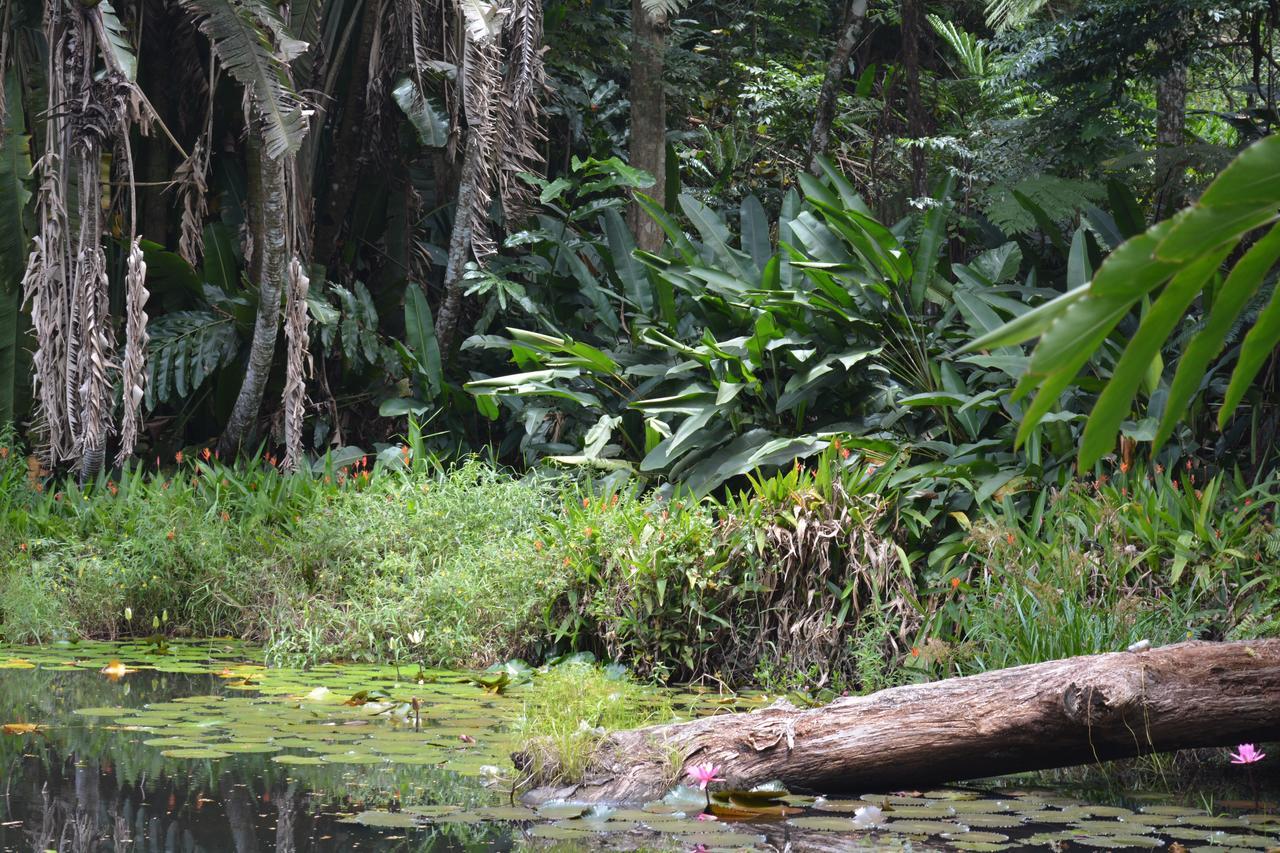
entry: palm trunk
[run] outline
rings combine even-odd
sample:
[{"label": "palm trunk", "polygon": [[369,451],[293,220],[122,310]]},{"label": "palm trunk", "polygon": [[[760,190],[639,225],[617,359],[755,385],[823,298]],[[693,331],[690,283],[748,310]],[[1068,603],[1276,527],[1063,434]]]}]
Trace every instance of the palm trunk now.
[{"label": "palm trunk", "polygon": [[316,215],[313,246],[316,262],[331,266],[341,257],[339,242],[356,194],[361,168],[364,164],[368,114],[367,96],[371,53],[382,10],[381,3],[376,0],[365,5],[351,67],[351,74],[332,141],[332,175],[323,191],[325,202]]},{"label": "palm trunk", "polygon": [[[664,84],[665,55],[664,22],[656,20],[644,9],[640,0],[632,0],[631,90],[631,130],[630,165],[645,170],[654,176],[656,183],[651,193],[657,203],[665,207],[666,159],[666,106]],[[632,205],[629,218],[638,248],[650,252],[659,252],[664,242],[664,235],[659,225],[637,205]]]},{"label": "palm trunk", "polygon": [[472,211],[482,171],[482,141],[476,132],[468,132],[462,169],[456,198],[455,219],[451,237],[444,282],[444,296],[436,313],[436,335],[442,356],[447,360],[452,358],[462,317],[463,284],[462,278],[466,263],[470,255],[473,227]]},{"label": "palm trunk", "polygon": [[272,160],[252,128],[248,138],[249,160],[249,221],[253,244],[253,255],[250,267],[252,279],[258,283],[259,301],[254,331],[244,378],[234,407],[218,446],[224,456],[234,455],[251,436],[255,428],[272,364],[280,322],[280,306],[287,265],[287,195],[284,157]]},{"label": "palm trunk", "polygon": [[846,13],[842,31],[828,65],[820,91],[807,159],[807,167],[810,172],[819,173],[817,159],[826,153],[839,92],[850,58],[863,29],[869,0],[853,0]]}]

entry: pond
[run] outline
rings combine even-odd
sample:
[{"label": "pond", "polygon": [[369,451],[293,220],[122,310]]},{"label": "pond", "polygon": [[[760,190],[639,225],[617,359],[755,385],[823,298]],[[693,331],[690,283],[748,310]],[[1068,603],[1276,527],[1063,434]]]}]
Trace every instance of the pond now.
[{"label": "pond", "polygon": [[[253,649],[228,640],[156,645],[146,643],[80,644],[38,648],[0,647],[0,850],[8,851],[417,851],[549,849],[563,850],[909,849],[998,850],[1050,845],[1055,849],[1168,847],[1171,851],[1280,848],[1280,814],[1245,802],[1214,803],[1211,815],[1201,797],[1176,798],[1132,792],[1100,802],[1015,778],[969,787],[842,799],[792,795],[723,804],[727,818],[697,821],[703,795],[685,788],[644,807],[611,809],[556,805],[530,810],[511,797],[508,755],[517,744],[511,727],[521,712],[520,686],[495,694],[460,673],[361,665],[330,665],[306,671],[264,668]],[[685,693],[676,704],[691,716],[748,707],[760,699]]]}]

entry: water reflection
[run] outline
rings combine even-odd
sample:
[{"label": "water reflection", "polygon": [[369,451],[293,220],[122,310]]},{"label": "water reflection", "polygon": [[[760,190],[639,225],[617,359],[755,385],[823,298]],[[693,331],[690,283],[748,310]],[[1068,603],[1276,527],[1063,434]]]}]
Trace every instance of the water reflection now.
[{"label": "water reflection", "polygon": [[[500,763],[513,744],[508,725],[521,704],[517,696],[496,697],[455,681],[406,687],[429,700],[422,730],[341,703],[357,690],[404,691],[394,672],[375,667],[330,667],[306,673],[252,670],[252,650],[231,644],[181,646],[159,659],[142,645],[85,646],[50,650],[0,648],[0,723],[39,723],[41,731],[0,735],[0,851],[133,851],[137,853],[395,851],[458,851],[551,848],[558,851],[735,849],[800,850],[904,849],[1007,850],[1049,846],[1058,850],[1168,847],[1261,850],[1280,847],[1280,817],[1243,804],[1208,815],[1198,797],[1171,798],[1130,790],[1115,796],[1066,796],[1062,790],[956,789],[839,799],[789,798],[806,811],[785,821],[695,822],[703,797],[614,810],[531,810],[513,806],[506,793],[480,784],[485,763]],[[99,673],[105,656],[118,656],[141,670],[115,682]],[[850,820],[868,802],[884,809],[885,824],[869,829]],[[319,684],[333,694],[324,702],[309,698]],[[1266,779],[1263,796],[1274,800],[1274,779]]]}]

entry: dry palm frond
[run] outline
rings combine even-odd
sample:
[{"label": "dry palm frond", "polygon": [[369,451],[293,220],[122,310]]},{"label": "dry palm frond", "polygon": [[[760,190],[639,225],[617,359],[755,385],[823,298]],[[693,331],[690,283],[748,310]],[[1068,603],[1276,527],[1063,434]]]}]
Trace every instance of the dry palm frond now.
[{"label": "dry palm frond", "polygon": [[295,257],[291,260],[288,272],[285,324],[288,348],[284,394],[284,427],[286,450],[284,463],[287,470],[297,470],[303,464],[302,439],[306,399],[305,377],[307,356],[309,349],[307,295],[309,287],[309,279],[299,258]]},{"label": "dry palm frond", "polygon": [[203,224],[207,209],[207,176],[209,165],[209,153],[204,139],[198,139],[190,156],[179,165],[174,174],[174,180],[177,185],[182,205],[182,211],[180,223],[179,254],[194,267],[199,266],[203,252]]},{"label": "dry palm frond", "polygon": [[146,367],[145,356],[148,342],[146,304],[149,294],[146,288],[146,263],[140,245],[140,238],[135,236],[131,243],[127,260],[125,294],[127,315],[125,351],[122,368],[123,404],[124,408],[117,464],[121,464],[133,453],[137,439],[145,390]]},{"label": "dry palm frond", "polygon": [[[502,109],[501,96],[500,45],[496,35],[486,35],[479,41],[476,33],[488,33],[486,28],[472,24],[473,16],[468,14],[467,40],[462,71],[462,100],[468,128],[467,159],[475,170],[470,209],[458,213],[470,218],[471,249],[476,261],[482,263],[497,251],[488,227],[489,211],[496,174],[495,151]],[[494,6],[498,4],[478,4],[471,5]]]},{"label": "dry palm frond", "polygon": [[524,218],[533,200],[533,187],[517,177],[520,172],[539,172],[541,158],[537,145],[546,139],[541,126],[541,98],[546,85],[542,56],[542,5],[540,0],[515,0],[506,27],[508,42],[506,78],[504,82],[503,105],[505,111],[498,174],[501,202],[508,224]]},{"label": "dry palm frond", "polygon": [[81,174],[79,215],[81,224],[74,282],[79,340],[76,379],[78,425],[77,448],[82,479],[95,475],[102,467],[111,420],[111,382],[109,371],[112,349],[108,308],[108,284],[105,255],[102,248],[101,207],[98,148],[86,144],[80,155]]}]

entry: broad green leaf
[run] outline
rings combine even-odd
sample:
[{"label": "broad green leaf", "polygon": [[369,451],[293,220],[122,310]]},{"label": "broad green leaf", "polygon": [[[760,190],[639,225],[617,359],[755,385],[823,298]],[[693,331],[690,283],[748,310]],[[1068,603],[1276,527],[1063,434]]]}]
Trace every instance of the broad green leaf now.
[{"label": "broad green leaf", "polygon": [[438,395],[443,389],[441,354],[436,336],[431,309],[422,288],[410,281],[406,287],[405,310],[406,342],[423,368],[429,394]]},{"label": "broad green leaf", "polygon": [[615,209],[609,208],[603,211],[601,218],[614,269],[623,287],[623,292],[641,315],[652,316],[654,304],[652,287],[645,267],[634,256],[636,246],[631,233],[621,216]]},{"label": "broad green leaf", "polygon": [[449,119],[447,113],[438,107],[430,97],[421,92],[412,79],[405,77],[392,89],[392,97],[416,131],[420,142],[426,147],[441,148],[447,144],[449,132]]},{"label": "broad green leaf", "polygon": [[758,268],[762,269],[773,255],[768,218],[762,204],[755,195],[748,195],[742,199],[740,207],[741,245],[743,251],[750,256]]},{"label": "broad green leaf", "polygon": [[871,216],[871,211],[863,199],[844,175],[831,161],[827,156],[821,155],[815,159],[828,181],[834,186],[840,197],[841,206],[846,210],[853,211],[866,216]]},{"label": "broad green leaf", "polygon": [[948,218],[950,209],[948,201],[954,186],[955,176],[948,171],[945,181],[937,194],[940,201],[925,213],[920,238],[913,260],[914,273],[911,281],[910,304],[913,310],[918,311],[922,309],[926,294],[936,273],[939,251],[945,237]]},{"label": "broad green leaf", "polygon": [[1277,288],[1242,343],[1235,367],[1219,415],[1219,426],[1223,429],[1255,378],[1280,342],[1280,288]]},{"label": "broad green leaf", "polygon": [[1219,175],[1202,194],[1198,204],[1209,207],[1243,205],[1255,205],[1259,207],[1275,207],[1280,197],[1280,135],[1273,134],[1262,139],[1240,153]]},{"label": "broad green leaf", "polygon": [[966,353],[1016,345],[1041,335],[1074,303],[1085,297],[1090,289],[1088,284],[1079,287],[1022,314],[989,333],[976,339],[962,348],[957,352]]},{"label": "broad green leaf", "polygon": [[728,273],[744,280],[752,278],[751,272],[745,263],[743,257],[729,245],[730,235],[728,227],[720,217],[708,207],[688,194],[681,194],[678,201],[686,215],[697,230],[714,258]]},{"label": "broad green leaf", "polygon": [[1280,224],[1254,245],[1235,265],[1218,294],[1204,326],[1194,337],[1181,355],[1169,392],[1164,413],[1153,444],[1158,448],[1171,436],[1175,425],[1182,417],[1208,367],[1209,361],[1220,353],[1226,338],[1241,312],[1259,289],[1266,275],[1280,258]]},{"label": "broad green leaf", "polygon": [[634,195],[635,200],[648,215],[655,220],[666,234],[685,263],[694,264],[698,262],[697,253],[685,234],[668,213],[651,198],[637,191]]},{"label": "broad green leaf", "polygon": [[1068,258],[1067,283],[1068,291],[1090,281],[1093,277],[1092,266],[1089,259],[1087,231],[1082,227],[1077,229],[1073,235],[1071,246]]},{"label": "broad green leaf", "polygon": [[1117,432],[1127,416],[1147,369],[1171,332],[1210,277],[1214,274],[1229,251],[1229,246],[1190,263],[1177,273],[1152,305],[1113,371],[1112,376],[1096,402],[1083,434],[1079,456],[1080,470],[1086,470],[1113,448]]},{"label": "broad green leaf", "polygon": [[136,81],[137,71],[137,60],[125,29],[109,0],[99,0],[97,7],[100,14],[107,42],[102,46],[105,60],[131,82]]},{"label": "broad green leaf", "polygon": [[1156,250],[1156,256],[1162,261],[1189,262],[1228,243],[1234,245],[1246,233],[1276,220],[1280,203],[1279,199],[1264,207],[1249,205],[1198,206],[1182,212],[1173,220],[1174,228]]}]

